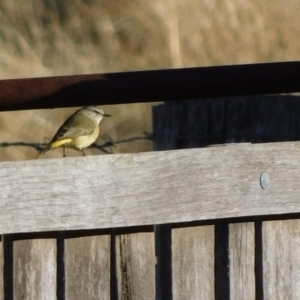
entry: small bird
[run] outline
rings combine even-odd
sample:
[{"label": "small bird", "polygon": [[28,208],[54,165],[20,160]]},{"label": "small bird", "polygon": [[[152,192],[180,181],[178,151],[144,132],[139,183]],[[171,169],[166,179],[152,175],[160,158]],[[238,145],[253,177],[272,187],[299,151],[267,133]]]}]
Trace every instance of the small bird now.
[{"label": "small bird", "polygon": [[82,108],[77,111],[67,119],[59,129],[52,139],[40,152],[40,154],[44,154],[50,150],[55,149],[59,147],[64,147],[63,156],[65,156],[65,147],[72,148],[82,152],[83,155],[86,155],[82,149],[87,147],[91,145],[97,138],[100,131],[99,124],[103,117],[111,117],[111,115],[105,114],[103,110],[100,106],[87,106]]}]

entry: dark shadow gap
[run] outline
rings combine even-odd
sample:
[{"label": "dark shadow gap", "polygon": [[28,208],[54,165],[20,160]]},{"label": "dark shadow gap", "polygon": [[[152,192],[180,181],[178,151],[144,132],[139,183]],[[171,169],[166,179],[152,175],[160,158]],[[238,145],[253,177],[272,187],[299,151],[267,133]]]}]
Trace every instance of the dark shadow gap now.
[{"label": "dark shadow gap", "polygon": [[255,282],[256,300],[264,300],[263,285],[263,254],[262,233],[262,221],[260,220],[255,222]]},{"label": "dark shadow gap", "polygon": [[155,251],[157,260],[156,269],[156,300],[172,300],[172,237],[171,232],[172,234],[172,229],[170,224],[163,225],[154,225],[155,239]]},{"label": "dark shadow gap", "polygon": [[250,222],[254,222],[258,220],[263,221],[268,221],[285,220],[296,219],[300,219],[300,213],[288,213],[290,214],[272,215],[251,216],[239,217],[225,218],[206,220],[193,221],[189,222],[177,223],[172,223],[172,228],[181,228],[190,227],[201,226],[214,225],[218,222],[225,221],[228,223],[239,223]]},{"label": "dark shadow gap", "polygon": [[112,230],[111,233],[111,256],[110,258],[111,262],[110,281],[110,299],[113,300],[118,300],[118,294],[117,275],[116,256],[116,240],[115,242],[116,235],[114,230]]},{"label": "dark shadow gap", "polygon": [[65,240],[64,233],[62,232],[58,232],[57,235],[57,300],[65,300],[65,263],[64,259],[65,253]]},{"label": "dark shadow gap", "polygon": [[7,300],[13,300],[13,248],[13,235],[9,234],[7,235],[2,235],[3,250],[4,260],[4,299]]},{"label": "dark shadow gap", "polygon": [[229,261],[229,227],[227,221],[218,221],[215,226],[215,300],[230,300],[230,294]]}]

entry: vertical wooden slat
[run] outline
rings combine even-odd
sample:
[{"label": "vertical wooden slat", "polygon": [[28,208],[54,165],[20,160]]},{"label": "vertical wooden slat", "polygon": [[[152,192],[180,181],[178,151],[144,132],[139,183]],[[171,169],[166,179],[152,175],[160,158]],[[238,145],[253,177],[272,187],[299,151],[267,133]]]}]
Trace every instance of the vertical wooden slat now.
[{"label": "vertical wooden slat", "polygon": [[35,299],[51,300],[56,299],[56,239],[34,239],[32,240],[25,240],[15,241],[13,250],[14,280],[14,299],[30,300]]},{"label": "vertical wooden slat", "polygon": [[271,221],[263,223],[263,260],[264,282],[264,300],[288,299],[290,300],[299,299],[300,291],[300,240],[300,220],[283,220],[279,221]]},{"label": "vertical wooden slat", "polygon": [[256,295],[255,294],[255,269],[254,271],[255,263],[255,240],[254,223],[238,223],[234,224],[229,224],[229,246],[230,268],[230,299],[233,300],[254,300]]},{"label": "vertical wooden slat", "polygon": [[208,300],[215,299],[214,280],[214,226],[203,226],[199,227],[194,227],[174,229],[172,231],[172,250],[173,272],[173,300],[189,299],[191,300],[204,299]]},{"label": "vertical wooden slat", "polygon": [[144,232],[146,233],[124,234],[116,236],[116,251],[118,291],[119,300],[148,300],[155,299],[155,262],[156,264],[154,241],[154,233],[150,232]]},{"label": "vertical wooden slat", "polygon": [[101,236],[92,236],[67,239],[65,241],[65,272],[66,284],[65,288],[66,294],[65,300],[86,299],[94,300],[99,299],[110,299],[110,235],[103,235]]}]

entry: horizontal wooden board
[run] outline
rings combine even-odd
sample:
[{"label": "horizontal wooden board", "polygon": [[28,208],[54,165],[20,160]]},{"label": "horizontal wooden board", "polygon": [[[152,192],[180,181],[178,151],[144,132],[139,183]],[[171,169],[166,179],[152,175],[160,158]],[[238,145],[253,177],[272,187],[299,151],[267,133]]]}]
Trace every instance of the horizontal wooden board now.
[{"label": "horizontal wooden board", "polygon": [[[300,211],[300,143],[241,144],[229,146],[132,154],[78,157],[70,157],[58,159],[39,159],[30,161],[4,162],[0,164],[0,234],[7,233],[38,231],[103,228],[182,222],[244,216],[295,213]],[[262,189],[260,179],[262,172],[267,172],[269,179],[269,188]],[[266,176],[264,186],[268,185]]]}]

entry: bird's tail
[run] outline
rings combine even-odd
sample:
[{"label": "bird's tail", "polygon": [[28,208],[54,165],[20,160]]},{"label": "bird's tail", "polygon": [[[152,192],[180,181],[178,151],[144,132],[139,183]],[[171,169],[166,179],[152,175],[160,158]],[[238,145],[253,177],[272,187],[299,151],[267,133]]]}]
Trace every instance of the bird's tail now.
[{"label": "bird's tail", "polygon": [[53,149],[53,146],[50,144],[47,145],[43,148],[40,150],[39,154],[42,155],[49,151],[49,150]]}]

